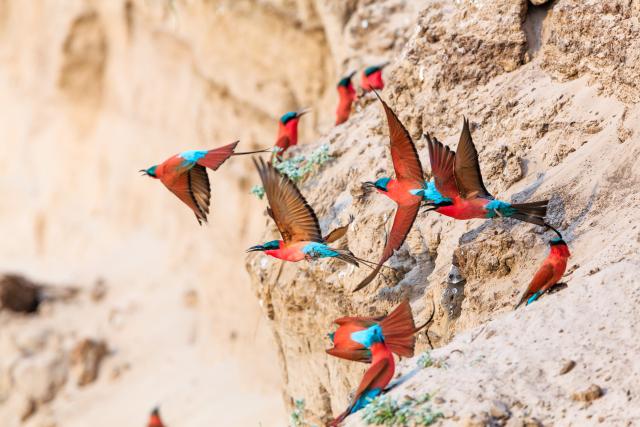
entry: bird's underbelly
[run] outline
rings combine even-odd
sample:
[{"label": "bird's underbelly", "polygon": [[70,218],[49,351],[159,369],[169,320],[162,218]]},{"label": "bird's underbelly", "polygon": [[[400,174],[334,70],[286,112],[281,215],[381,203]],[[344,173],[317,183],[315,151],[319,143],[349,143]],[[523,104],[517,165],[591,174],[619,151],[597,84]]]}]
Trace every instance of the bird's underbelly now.
[{"label": "bird's underbelly", "polygon": [[410,193],[410,191],[416,188],[419,188],[419,184],[412,182],[404,182],[392,181],[389,186],[389,191],[385,194],[400,206],[410,206],[421,203],[422,197]]},{"label": "bird's underbelly", "polygon": [[435,210],[441,214],[457,219],[463,220],[477,218],[486,218],[487,210],[483,207],[488,201],[481,199],[474,199],[472,200],[456,199],[453,205],[441,207]]},{"label": "bird's underbelly", "polygon": [[305,245],[295,244],[294,245],[281,248],[274,250],[270,250],[266,251],[267,254],[279,259],[292,262],[297,262],[305,259],[305,255],[302,251],[302,247]]}]

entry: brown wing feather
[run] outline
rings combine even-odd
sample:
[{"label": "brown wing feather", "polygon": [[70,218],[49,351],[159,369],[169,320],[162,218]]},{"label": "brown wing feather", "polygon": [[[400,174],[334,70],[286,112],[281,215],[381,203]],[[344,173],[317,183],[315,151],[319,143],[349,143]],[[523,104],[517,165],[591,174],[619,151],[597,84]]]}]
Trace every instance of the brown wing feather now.
[{"label": "brown wing feather", "polygon": [[420,207],[420,203],[409,206],[399,206],[395,214],[393,225],[383,252],[383,254],[376,268],[361,283],[357,285],[353,292],[357,291],[370,283],[376,277],[382,266],[404,242],[417,216]]},{"label": "brown wing feather", "polygon": [[455,157],[454,173],[458,190],[463,198],[482,197],[489,198],[493,198],[484,185],[481,174],[478,158],[478,153],[473,142],[470,131],[468,121],[465,117],[458,146],[456,150]]},{"label": "brown wing feather", "polygon": [[382,104],[385,112],[388,124],[389,132],[391,154],[395,172],[397,179],[405,179],[417,181],[421,184],[424,181],[421,163],[415,146],[408,132],[396,115],[385,102],[381,99],[379,95],[374,91]]},{"label": "brown wing feather", "polygon": [[207,222],[207,216],[209,212],[210,194],[210,186],[208,176],[204,167],[196,164],[192,168],[181,173],[176,176],[171,176],[170,180],[166,178],[162,180],[163,184],[182,201],[193,210],[199,223]]},{"label": "brown wing feather", "polygon": [[254,159],[254,163],[260,176],[269,204],[272,216],[285,242],[308,241],[323,242],[317,217],[296,186],[289,178],[279,173],[271,164],[267,164],[262,158]]},{"label": "brown wing feather", "polygon": [[444,145],[434,137],[433,140],[428,133],[425,137],[427,139],[431,168],[437,190],[445,197],[453,198],[459,195],[458,188],[456,184],[454,172],[455,154],[449,147]]}]

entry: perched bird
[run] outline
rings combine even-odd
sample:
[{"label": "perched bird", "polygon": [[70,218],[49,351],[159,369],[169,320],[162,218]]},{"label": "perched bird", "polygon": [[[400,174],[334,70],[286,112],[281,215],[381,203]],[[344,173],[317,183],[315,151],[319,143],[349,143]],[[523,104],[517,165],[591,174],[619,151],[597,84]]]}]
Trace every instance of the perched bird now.
[{"label": "perched bird", "polygon": [[413,194],[409,191],[424,186],[424,178],[421,163],[414,144],[408,132],[394,113],[375,91],[374,92],[384,107],[388,124],[391,155],[395,172],[396,178],[382,177],[373,182],[369,181],[362,184],[366,188],[373,188],[396,202],[398,206],[388,238],[378,265],[363,281],[356,286],[354,292],[369,284],[377,275],[385,261],[393,255],[394,251],[400,248],[407,236],[416,218],[421,204],[422,196]]},{"label": "perched bird", "polygon": [[329,247],[322,236],[317,217],[296,186],[287,176],[281,174],[270,164],[265,163],[261,158],[258,162],[253,159],[263,184],[269,205],[267,211],[275,222],[283,240],[275,240],[251,247],[246,252],[262,251],[271,256],[282,260],[295,262],[330,257],[334,257],[358,267],[358,259],[348,250]]},{"label": "perched bird", "polygon": [[382,90],[384,87],[384,83],[382,79],[382,72],[383,68],[387,66],[390,62],[385,62],[385,63],[378,65],[371,66],[363,70],[361,77],[361,87],[365,92],[373,90]]},{"label": "perched bird", "polygon": [[210,204],[210,186],[206,167],[216,171],[230,156],[265,152],[265,150],[237,153],[234,150],[239,141],[211,150],[190,150],[174,155],[160,164],[139,171],[143,174],[160,180],[163,184],[194,212],[199,224],[206,223]]},{"label": "perched bird", "polygon": [[368,405],[373,399],[382,393],[393,377],[395,368],[395,363],[393,354],[385,343],[380,333],[371,337],[372,343],[370,347],[371,351],[371,365],[364,375],[355,393],[351,403],[347,409],[328,425],[333,426],[337,426],[349,415],[354,413]]},{"label": "perched bird", "polygon": [[412,190],[412,194],[420,195],[431,209],[441,214],[457,219],[508,217],[535,224],[549,227],[544,220],[547,210],[548,200],[527,203],[513,204],[495,199],[488,191],[483,182],[479,165],[478,154],[471,137],[468,120],[464,119],[462,131],[456,152],[429,135],[424,135],[427,140],[433,179],[423,184],[422,188]]},{"label": "perched bird", "polygon": [[155,407],[152,411],[150,415],[147,427],[165,427],[165,426],[162,421],[159,412],[159,408]]},{"label": "perched bird", "polygon": [[351,79],[355,73],[355,71],[340,80],[337,86],[337,89],[339,97],[339,103],[336,112],[336,125],[346,122],[350,115],[352,107],[352,104],[356,98],[356,92],[351,81]]},{"label": "perched bird", "polygon": [[415,333],[427,325],[433,318],[435,307],[429,320],[419,327],[415,326],[411,307],[408,300],[405,300],[386,316],[372,317],[342,317],[333,322],[340,326],[334,333],[328,334],[334,346],[325,352],[333,356],[349,360],[370,363],[372,358],[371,349],[372,337],[380,335],[390,351],[402,357],[413,357],[415,344]]},{"label": "perched bird", "polygon": [[567,261],[570,256],[570,252],[567,244],[562,238],[561,234],[557,231],[558,237],[550,240],[550,250],[549,254],[536,273],[515,308],[517,309],[520,305],[526,301],[526,305],[528,305],[536,300],[549,289],[560,281],[567,267]]},{"label": "perched bird", "polygon": [[290,111],[281,116],[279,120],[278,135],[275,145],[279,150],[277,154],[278,156],[282,156],[289,147],[297,145],[298,141],[298,122],[303,115],[308,113],[311,109],[304,109],[299,111]]}]

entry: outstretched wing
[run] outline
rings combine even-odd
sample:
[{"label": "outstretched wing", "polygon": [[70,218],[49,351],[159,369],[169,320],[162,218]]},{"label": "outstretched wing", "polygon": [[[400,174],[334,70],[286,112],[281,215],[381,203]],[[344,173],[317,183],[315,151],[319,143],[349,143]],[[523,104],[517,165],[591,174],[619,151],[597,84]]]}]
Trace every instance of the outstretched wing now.
[{"label": "outstretched wing", "polygon": [[374,384],[378,382],[379,378],[386,374],[391,367],[388,360],[385,358],[375,363],[366,371],[360,384],[354,395],[353,401],[356,402],[361,395],[365,392],[371,389]]},{"label": "outstretched wing", "polygon": [[415,146],[408,132],[399,120],[396,115],[380,97],[375,90],[374,92],[384,107],[388,124],[389,132],[391,154],[395,172],[397,179],[401,180],[405,179],[409,180],[413,180],[421,184],[424,181],[421,163]]},{"label": "outstretched wing", "polygon": [[390,234],[377,267],[352,291],[355,292],[367,285],[375,278],[386,260],[392,256],[394,252],[402,246],[417,216],[420,207],[420,203],[409,206],[399,206],[396,212]]},{"label": "outstretched wing", "polygon": [[205,167],[197,164],[194,166],[175,175],[164,175],[161,179],[164,185],[182,201],[193,210],[199,223],[207,222],[207,216],[209,212],[210,196],[210,186],[208,176]]},{"label": "outstretched wing", "polygon": [[215,149],[213,149],[208,151],[205,156],[197,160],[197,164],[202,166],[207,167],[215,171],[231,156],[233,155],[235,148],[240,141],[236,141],[232,143]]},{"label": "outstretched wing", "polygon": [[288,177],[279,173],[271,164],[267,164],[262,158],[257,159],[253,159],[261,179],[270,206],[270,215],[274,220],[285,242],[308,241],[323,242],[317,217],[296,186]]},{"label": "outstretched wing", "polygon": [[425,138],[427,139],[431,168],[437,190],[445,197],[453,199],[459,195],[454,174],[455,153],[449,147],[444,145],[434,137],[433,140],[430,135],[426,133]]},{"label": "outstretched wing", "polygon": [[478,158],[478,153],[472,140],[468,120],[464,118],[463,128],[455,155],[454,174],[458,190],[463,198],[471,198],[478,197],[493,198],[484,185],[481,174]]},{"label": "outstretched wing", "polygon": [[347,224],[343,226],[337,228],[331,231],[328,235],[324,236],[324,241],[329,244],[334,242],[342,238],[346,234],[351,223],[353,222],[354,218],[353,216],[350,216]]}]

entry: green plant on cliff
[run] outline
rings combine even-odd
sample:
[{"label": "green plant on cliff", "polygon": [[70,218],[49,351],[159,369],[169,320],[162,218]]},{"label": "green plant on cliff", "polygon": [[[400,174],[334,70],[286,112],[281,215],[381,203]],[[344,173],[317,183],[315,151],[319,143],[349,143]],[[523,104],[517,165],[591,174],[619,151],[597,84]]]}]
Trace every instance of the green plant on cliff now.
[{"label": "green plant on cliff", "polygon": [[[332,159],[329,153],[329,145],[324,144],[307,156],[300,155],[284,160],[278,160],[275,156],[273,160],[273,166],[282,174],[287,176],[293,181],[297,183],[302,181],[313,172],[317,171],[322,165]],[[251,188],[250,193],[261,199],[264,197],[264,189],[261,185],[256,185]]]},{"label": "green plant on cliff", "polygon": [[290,415],[290,419],[289,424],[290,427],[317,427],[314,425],[310,424],[306,421],[304,417],[305,411],[305,403],[304,399],[296,399],[294,402],[294,409]]},{"label": "green plant on cliff", "polygon": [[419,356],[417,363],[418,367],[425,369],[430,367],[441,368],[447,368],[446,363],[441,359],[433,358],[429,351],[426,351]]},{"label": "green plant on cliff", "polygon": [[405,398],[401,403],[387,395],[377,397],[363,409],[362,419],[368,425],[401,426],[427,426],[431,425],[444,416],[442,413],[433,409],[430,404],[431,394],[424,394],[419,399]]}]

